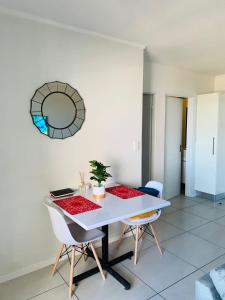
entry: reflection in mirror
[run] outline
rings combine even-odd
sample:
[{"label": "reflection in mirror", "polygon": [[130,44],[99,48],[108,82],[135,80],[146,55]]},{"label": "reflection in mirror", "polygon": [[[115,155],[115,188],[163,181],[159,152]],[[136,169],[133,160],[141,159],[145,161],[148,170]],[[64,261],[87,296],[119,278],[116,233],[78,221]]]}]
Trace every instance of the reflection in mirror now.
[{"label": "reflection in mirror", "polygon": [[31,101],[31,107],[30,111],[34,125],[38,128],[41,133],[50,137],[51,138],[64,139],[73,135],[81,128],[85,119],[85,108],[83,100],[77,91],[68,84],[56,81],[54,82],[50,82],[45,84],[38,89],[36,91]]},{"label": "reflection in mirror", "polygon": [[67,128],[74,121],[76,114],[76,107],[72,100],[67,95],[60,92],[54,92],[45,98],[45,101],[43,102],[42,109],[42,113],[43,115],[48,116],[48,124],[55,128],[59,129],[62,128]]}]

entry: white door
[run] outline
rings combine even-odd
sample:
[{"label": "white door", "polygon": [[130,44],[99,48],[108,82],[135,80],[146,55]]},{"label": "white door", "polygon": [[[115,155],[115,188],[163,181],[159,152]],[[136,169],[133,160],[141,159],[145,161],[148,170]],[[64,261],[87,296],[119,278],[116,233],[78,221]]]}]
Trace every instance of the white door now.
[{"label": "white door", "polygon": [[180,194],[181,180],[181,155],[182,133],[182,109],[183,99],[175,97],[167,97],[166,102],[166,126],[165,135],[166,133],[165,140],[165,154],[164,177],[164,198],[168,199],[172,198]]},{"label": "white door", "polygon": [[196,146],[196,151],[195,186],[195,190],[211,194],[215,194],[216,182],[216,148],[217,144],[218,108],[218,94],[207,94],[198,96],[197,103],[197,113]]}]

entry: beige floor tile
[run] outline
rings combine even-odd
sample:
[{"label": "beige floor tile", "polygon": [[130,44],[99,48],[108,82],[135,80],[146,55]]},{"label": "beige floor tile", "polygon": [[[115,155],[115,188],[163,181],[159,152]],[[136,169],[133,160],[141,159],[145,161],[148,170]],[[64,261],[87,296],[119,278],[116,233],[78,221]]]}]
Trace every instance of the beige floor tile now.
[{"label": "beige floor tile", "polygon": [[200,268],[214,259],[225,253],[225,249],[212,244],[209,242],[189,233],[185,233],[181,235],[162,243],[162,246],[167,250],[171,252],[177,256],[183,259],[196,267]]},{"label": "beige floor tile", "polygon": [[208,264],[201,268],[201,270],[205,272],[206,273],[210,272],[212,269],[220,266],[225,264],[225,255],[222,255],[222,256],[214,260]]},{"label": "beige floor tile", "polygon": [[175,282],[179,280],[196,270],[197,269],[185,262],[181,259],[172,254],[167,251],[166,250],[162,256],[159,253],[157,248],[154,246],[150,248],[145,250],[144,250],[138,261],[137,265],[134,265],[132,261],[128,260],[123,262],[123,263],[130,271],[136,275],[145,282],[151,287],[158,292],[168,287]]},{"label": "beige floor tile", "polygon": [[206,199],[205,199],[201,197],[186,197],[190,199],[191,199],[196,202],[199,203],[204,203]]},{"label": "beige floor tile", "polygon": [[[50,290],[37,296],[33,298],[30,299],[34,300],[69,300],[68,295],[68,286],[65,284],[64,284],[60,286]],[[78,300],[78,299],[74,294],[71,299],[72,300]]]},{"label": "beige floor tile", "polygon": [[[184,230],[179,229],[174,226],[169,224],[169,223],[164,222],[164,221],[160,219],[154,223],[155,228],[160,242],[164,241],[165,240],[169,239],[180,234],[184,232]],[[151,235],[146,234],[146,238],[150,240],[153,243],[155,243],[154,239],[150,236]]]},{"label": "beige floor tile", "polygon": [[225,216],[225,210],[217,208],[207,206],[207,205],[198,204],[198,205],[191,207],[186,208],[182,211],[189,213],[191,213],[197,216],[210,220],[214,220],[219,218],[223,216]]},{"label": "beige floor tile", "polygon": [[177,208],[170,206],[166,207],[161,210],[161,215],[165,215],[171,213],[172,213],[178,210]]},{"label": "beige floor tile", "polygon": [[[120,245],[119,248],[117,247],[118,243],[117,241],[111,244],[110,243],[109,252],[111,257],[116,257],[121,255],[127,252],[135,250],[134,249],[135,245],[135,241],[132,235],[129,237],[125,238]],[[145,249],[150,247],[155,243],[151,241],[146,237],[144,237],[142,242],[140,243],[139,244],[139,251],[141,252]]]},{"label": "beige floor tile", "polygon": [[203,199],[205,200],[201,202],[201,204],[207,206],[211,208],[216,208],[225,210],[225,201],[224,199],[220,201],[215,202],[211,200],[205,199]]},{"label": "beige floor tile", "polygon": [[195,300],[195,281],[199,278],[205,274],[203,272],[199,270],[188,276],[182,280],[175,284],[170,287],[164,291],[160,293],[166,300],[181,300],[179,299],[186,300]]},{"label": "beige floor tile", "polygon": [[164,298],[163,298],[159,295],[158,294],[149,299],[150,300],[164,300]]},{"label": "beige floor tile", "polygon": [[180,229],[187,230],[189,230],[195,228],[208,222],[208,220],[202,218],[189,213],[184,212],[180,210],[176,212],[162,216],[162,220],[167,222],[175,226]]},{"label": "beige floor tile", "polygon": [[218,224],[214,222],[210,222],[210,223],[204,225],[191,231],[191,234],[192,233],[213,243],[217,245],[225,248],[225,226],[223,225]]},{"label": "beige floor tile", "polygon": [[[106,300],[145,300],[149,299],[156,300],[188,300],[194,299],[194,282],[197,278],[202,276],[203,272],[208,272],[215,267],[225,264],[225,201],[220,205],[202,198],[189,198],[182,195],[171,200],[172,205],[162,210],[162,215],[156,224],[156,228],[162,247],[167,249],[162,257],[159,253],[151,237],[146,235],[140,249],[138,264],[135,267],[132,260],[127,260],[115,267],[133,286],[128,292],[108,273],[106,282],[102,281],[100,274],[97,274],[80,282],[72,299],[87,300],[85,299]],[[60,262],[59,270],[61,277],[57,272],[53,278],[50,275],[51,266],[7,282],[0,285],[0,300],[24,300],[28,299],[47,300],[64,300],[68,299],[68,286],[64,281],[68,282],[69,264],[67,260]],[[116,242],[111,244],[109,247],[110,256],[115,257],[134,249],[134,239],[130,237],[124,240],[119,249],[116,248]],[[75,275],[85,271],[96,266],[95,260],[89,258],[87,262],[81,261],[75,269]],[[182,233],[187,230],[191,230],[191,233]],[[196,271],[196,267],[201,267],[201,270]],[[213,219],[213,223],[208,221]],[[162,292],[156,295],[156,292]]]},{"label": "beige floor tile", "polygon": [[79,299],[80,300],[94,299],[95,300],[129,300],[146,300],[153,296],[156,293],[149,287],[136,277],[125,268],[120,265],[113,268],[122,276],[131,283],[131,290],[125,290],[123,286],[109,274],[107,276],[106,281],[102,281],[97,274],[80,282],[76,290],[76,294]]},{"label": "beige floor tile", "polygon": [[183,195],[179,195],[181,196],[178,196],[169,200],[171,203],[171,205],[173,208],[180,209],[196,205],[197,204],[195,200],[194,202],[194,198],[186,197]]},{"label": "beige floor tile", "polygon": [[225,227],[225,216],[214,220],[214,222],[219,223],[217,224],[224,225]]},{"label": "beige floor tile", "polygon": [[[85,262],[83,258],[83,256],[80,260],[80,255],[75,257],[75,263],[78,262],[74,269],[74,276],[75,276],[92,268],[97,266],[97,265],[94,259],[90,258],[88,258]],[[70,265],[68,261],[69,260],[64,260],[60,262],[57,270],[61,275],[65,281],[67,283],[68,283],[69,277]],[[100,274],[96,274],[99,276],[99,280],[101,278]],[[78,261],[79,259],[79,263]]]},{"label": "beige floor tile", "polygon": [[52,278],[50,274],[52,266],[50,266],[20,277],[10,281],[0,284],[0,299],[5,300],[24,300],[35,296],[48,290],[58,286],[64,284],[64,282],[60,275],[57,273]]}]

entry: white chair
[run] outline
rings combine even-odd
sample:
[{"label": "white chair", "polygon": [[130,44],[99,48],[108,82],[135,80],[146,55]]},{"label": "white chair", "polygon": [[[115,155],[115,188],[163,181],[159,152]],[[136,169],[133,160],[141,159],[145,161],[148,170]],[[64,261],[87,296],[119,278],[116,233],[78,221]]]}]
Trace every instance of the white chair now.
[{"label": "white chair", "polygon": [[[63,212],[55,205],[52,202],[45,200],[44,204],[48,209],[53,229],[57,239],[61,242],[61,245],[58,253],[56,259],[54,266],[53,265],[52,275],[54,275],[60,258],[66,253],[68,254],[67,247],[71,247],[71,260],[70,264],[69,285],[69,298],[73,297],[72,296],[73,279],[75,255],[75,251],[80,252],[84,255],[87,248],[90,245],[93,254],[97,264],[103,280],[105,280],[105,276],[93,245],[93,242],[100,240],[106,235],[100,230],[96,229],[87,231],[75,223],[71,223],[67,224]],[[66,248],[66,251],[63,249]]]},{"label": "white chair", "polygon": [[[134,234],[135,239],[134,262],[135,266],[137,263],[138,247],[138,243],[142,238],[143,234],[146,233],[150,234],[154,239],[161,255],[163,254],[161,249],[157,235],[153,224],[152,223],[156,221],[160,216],[161,215],[161,211],[160,209],[155,211],[154,212],[151,216],[144,217],[150,213],[151,212],[144,214],[140,215],[133,218],[130,218],[122,221],[123,225],[119,241],[117,247],[119,247],[123,239],[125,234],[134,230],[135,230],[135,236]],[[163,185],[163,184],[159,182],[155,181],[150,181],[144,186],[146,187],[155,189],[160,192],[159,193],[158,197],[162,199]]]}]

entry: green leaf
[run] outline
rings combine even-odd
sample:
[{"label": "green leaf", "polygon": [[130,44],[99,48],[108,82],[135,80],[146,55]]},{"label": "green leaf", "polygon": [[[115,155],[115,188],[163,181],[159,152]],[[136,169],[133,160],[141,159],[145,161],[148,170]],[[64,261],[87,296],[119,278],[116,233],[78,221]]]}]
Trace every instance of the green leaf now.
[{"label": "green leaf", "polygon": [[106,168],[108,168],[111,166],[104,166],[102,163],[95,160],[93,160],[89,162],[92,169],[92,170],[89,172],[95,176],[91,176],[90,179],[93,180],[97,181],[99,186],[101,186],[101,182],[105,182],[108,177],[112,177],[106,170]]}]

